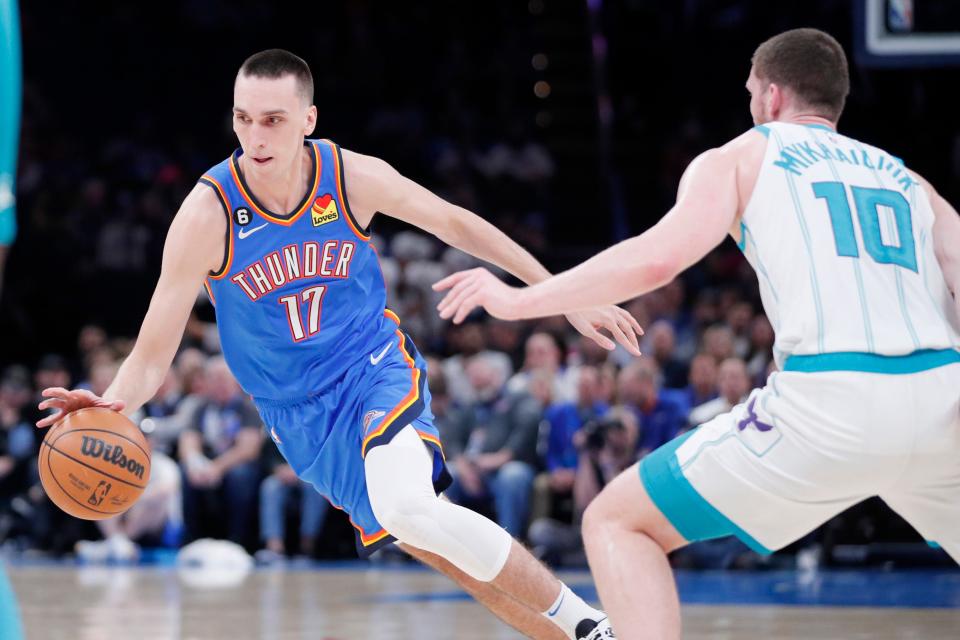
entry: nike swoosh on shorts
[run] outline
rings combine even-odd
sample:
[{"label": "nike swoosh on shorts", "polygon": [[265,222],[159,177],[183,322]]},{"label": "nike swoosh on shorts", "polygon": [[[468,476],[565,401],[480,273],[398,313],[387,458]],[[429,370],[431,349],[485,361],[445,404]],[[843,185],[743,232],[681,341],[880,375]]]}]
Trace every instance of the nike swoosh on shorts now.
[{"label": "nike swoosh on shorts", "polygon": [[377,365],[383,358],[393,345],[392,341],[384,347],[384,348],[376,357],[372,354],[370,354],[370,363],[373,365]]}]

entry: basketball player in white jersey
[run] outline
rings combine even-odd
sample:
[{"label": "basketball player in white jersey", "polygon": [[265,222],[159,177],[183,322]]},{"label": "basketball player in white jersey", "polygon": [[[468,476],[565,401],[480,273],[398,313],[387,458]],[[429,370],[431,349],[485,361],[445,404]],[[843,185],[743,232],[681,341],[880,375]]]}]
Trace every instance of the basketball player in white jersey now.
[{"label": "basketball player in white jersey", "polygon": [[804,28],[780,34],[757,48],[747,85],[755,128],[719,148],[708,150],[691,163],[680,183],[677,203],[661,221],[645,233],[617,245],[573,269],[529,288],[511,289],[482,269],[459,273],[435,285],[450,292],[440,305],[441,315],[459,321],[478,304],[502,319],[532,318],[625,300],[665,285],[731,234],[757,273],[764,308],[776,330],[775,355],[779,370],[742,404],[654,452],[612,482],[588,508],[583,525],[588,556],[603,603],[619,638],[680,638],[679,604],[666,554],[693,541],[734,535],[764,554],[788,545],[835,515],[869,497],[879,496],[930,541],[939,543],[956,561],[960,558],[960,219],[951,205],[893,155],[835,132],[849,87],[847,63],[839,43],[823,32]]}]

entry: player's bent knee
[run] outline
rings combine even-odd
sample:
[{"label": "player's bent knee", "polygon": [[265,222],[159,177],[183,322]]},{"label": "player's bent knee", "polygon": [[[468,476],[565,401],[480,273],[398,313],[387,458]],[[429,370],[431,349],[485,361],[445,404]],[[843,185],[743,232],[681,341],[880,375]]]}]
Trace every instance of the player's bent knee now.
[{"label": "player's bent knee", "polygon": [[614,525],[624,528],[631,528],[626,521],[625,515],[630,509],[631,505],[626,504],[616,496],[614,491],[608,486],[601,491],[588,505],[583,516],[583,528],[605,525]]},{"label": "player's bent knee", "polygon": [[588,542],[623,532],[641,533],[647,536],[668,553],[687,544],[685,540],[654,504],[639,479],[636,464],[616,478],[590,503],[585,511],[582,524],[584,537]]},{"label": "player's bent knee", "polygon": [[584,512],[582,519],[582,527],[584,539],[595,538],[603,535],[603,530],[607,528],[624,528],[623,523],[619,522],[616,513],[609,510],[600,502],[600,495],[587,506]]},{"label": "player's bent knee", "polygon": [[439,499],[427,497],[406,497],[393,501],[387,505],[373,503],[375,516],[385,530],[400,541],[416,547],[429,550],[429,543],[430,537],[437,525],[435,510]]}]

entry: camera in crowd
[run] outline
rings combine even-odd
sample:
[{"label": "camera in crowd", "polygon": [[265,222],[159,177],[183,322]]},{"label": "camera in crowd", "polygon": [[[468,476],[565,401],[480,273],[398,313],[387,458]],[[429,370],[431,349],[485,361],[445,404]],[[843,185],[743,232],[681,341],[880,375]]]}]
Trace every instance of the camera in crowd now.
[{"label": "camera in crowd", "polygon": [[582,428],[583,436],[583,448],[588,451],[600,451],[606,446],[609,436],[613,432],[622,433],[625,429],[624,425],[618,417],[607,416],[586,422]]}]

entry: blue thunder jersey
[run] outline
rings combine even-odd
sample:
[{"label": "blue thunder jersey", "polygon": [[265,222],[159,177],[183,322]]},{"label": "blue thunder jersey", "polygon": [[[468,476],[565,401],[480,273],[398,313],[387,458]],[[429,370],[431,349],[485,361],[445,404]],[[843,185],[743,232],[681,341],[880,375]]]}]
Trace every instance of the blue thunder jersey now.
[{"label": "blue thunder jersey", "polygon": [[313,172],[307,194],[294,211],[284,214],[273,213],[257,202],[239,170],[240,149],[202,176],[199,181],[214,189],[228,218],[224,260],[220,270],[209,275],[204,284],[215,307],[223,354],[242,388],[256,399],[278,401],[299,399],[321,391],[342,378],[345,372],[396,335],[399,321],[386,307],[386,289],[375,248],[353,218],[347,202],[340,147],[328,140],[305,140],[312,159]]}]

